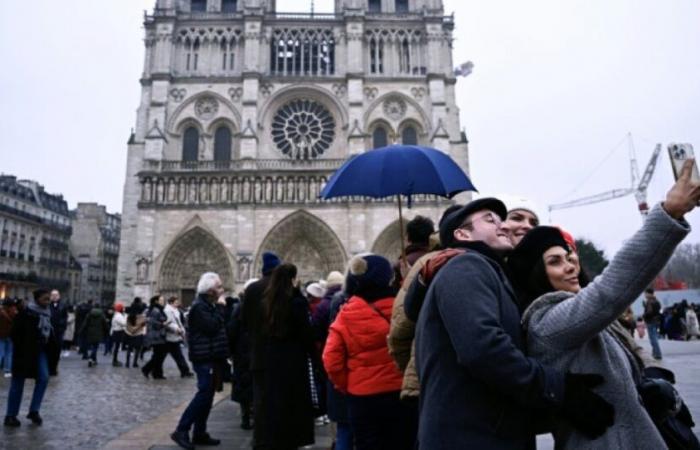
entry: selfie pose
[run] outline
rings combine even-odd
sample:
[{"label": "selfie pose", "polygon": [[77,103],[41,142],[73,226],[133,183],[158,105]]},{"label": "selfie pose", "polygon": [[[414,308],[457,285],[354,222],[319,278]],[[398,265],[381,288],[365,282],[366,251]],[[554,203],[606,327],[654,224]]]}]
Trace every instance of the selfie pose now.
[{"label": "selfie pose", "polygon": [[[681,400],[676,401],[672,386],[655,380],[653,390],[656,395],[649,399],[642,362],[616,330],[616,320],[653,280],[668,261],[676,247],[691,230],[683,216],[692,210],[700,199],[700,183],[691,181],[692,161],[687,161],[677,182],[668,193],[665,201],[651,210],[642,228],[629,239],[601,275],[587,286],[576,255],[563,238],[559,229],[552,227],[538,227],[529,232],[510,256],[508,262],[520,297],[526,307],[522,322],[527,334],[528,353],[548,366],[567,372],[600,374],[601,378],[591,377],[590,384],[600,396],[615,406],[615,424],[597,438],[592,439],[574,428],[563,418],[555,418],[554,436],[556,448],[579,449],[658,449],[670,446],[664,425],[667,420],[676,419],[689,430],[692,420],[686,409],[677,412]],[[670,391],[671,402],[667,407],[661,394]],[[691,432],[687,446],[679,448],[695,448]],[[640,395],[646,403],[640,403]]]}]

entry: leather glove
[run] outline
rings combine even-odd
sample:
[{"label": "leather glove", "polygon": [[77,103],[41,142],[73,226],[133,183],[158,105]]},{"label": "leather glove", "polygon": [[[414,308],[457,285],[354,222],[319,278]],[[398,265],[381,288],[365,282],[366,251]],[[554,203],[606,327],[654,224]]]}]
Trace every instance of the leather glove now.
[{"label": "leather glove", "polygon": [[614,424],[614,410],[613,406],[591,390],[605,381],[601,375],[595,374],[582,374],[566,373],[565,382],[564,399],[562,407],[562,414],[571,424],[577,430],[589,438],[594,439],[604,434],[607,428]]}]

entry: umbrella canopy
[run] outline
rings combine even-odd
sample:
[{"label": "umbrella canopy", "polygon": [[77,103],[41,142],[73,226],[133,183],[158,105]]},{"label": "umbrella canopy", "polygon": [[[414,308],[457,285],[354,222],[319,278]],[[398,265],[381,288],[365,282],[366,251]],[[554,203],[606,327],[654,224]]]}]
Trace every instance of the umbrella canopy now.
[{"label": "umbrella canopy", "polygon": [[343,196],[365,196],[378,198],[396,195],[407,195],[410,204],[412,194],[432,194],[450,198],[463,191],[476,190],[469,178],[450,156],[438,150],[426,147],[407,145],[392,145],[367,152],[349,159],[335,172],[321,192],[319,196],[325,199]]}]

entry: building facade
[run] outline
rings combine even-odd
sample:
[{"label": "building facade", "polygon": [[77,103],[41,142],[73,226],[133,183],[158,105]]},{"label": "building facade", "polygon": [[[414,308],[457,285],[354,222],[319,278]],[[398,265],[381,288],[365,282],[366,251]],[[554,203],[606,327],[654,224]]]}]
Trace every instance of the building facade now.
[{"label": "building facade", "polygon": [[67,203],[61,195],[50,194],[45,191],[43,186],[34,181],[20,180],[10,175],[0,175],[0,298],[12,297],[31,298],[31,292],[39,286],[59,290],[65,294],[70,288],[70,270],[70,255],[69,244],[72,231]]},{"label": "building facade", "polygon": [[78,203],[77,208],[71,212],[73,234],[70,243],[72,253],[81,269],[76,301],[81,302],[91,299],[97,303],[112,304],[116,298],[116,283],[117,265],[119,253],[119,241],[121,230],[121,215],[108,213],[105,206],[94,203]]},{"label": "building facade", "polygon": [[[269,250],[298,265],[302,280],[324,277],[330,270],[342,270],[350,255],[372,250],[394,259],[399,255],[398,213],[394,199],[375,200],[359,198],[322,201],[316,197],[329,177],[347,157],[392,143],[429,145],[449,154],[468,171],[467,140],[460,131],[451,50],[453,18],[444,16],[442,0],[337,0],[333,14],[279,13],[273,0],[158,0],[152,13],[145,16],[145,60],[135,129],[129,141],[117,290],[118,298],[147,297],[157,292],[191,298],[200,273],[211,270],[221,273],[226,288],[233,291],[249,278],[259,276],[261,253]],[[437,219],[448,202],[441,199],[418,196],[405,217],[421,214]]]}]

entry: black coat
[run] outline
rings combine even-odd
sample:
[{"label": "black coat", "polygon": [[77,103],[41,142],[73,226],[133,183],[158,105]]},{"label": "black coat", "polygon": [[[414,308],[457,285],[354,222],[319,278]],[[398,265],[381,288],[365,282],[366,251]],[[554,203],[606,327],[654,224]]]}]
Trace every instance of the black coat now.
[{"label": "black coat", "polygon": [[269,283],[270,276],[268,275],[253,283],[247,288],[244,294],[241,308],[241,315],[243,326],[249,331],[250,345],[250,356],[251,360],[250,369],[253,371],[264,370],[266,366],[265,350],[267,339],[263,330],[263,304],[262,304],[264,293]]},{"label": "black coat", "polygon": [[266,343],[264,355],[265,363],[265,387],[268,402],[265,406],[268,436],[267,441],[272,449],[286,449],[300,447],[314,443],[314,412],[312,404],[309,374],[309,357],[315,352],[313,334],[310,322],[308,303],[302,296],[292,298],[292,306],[288,331],[283,337],[269,337]]},{"label": "black coat", "polygon": [[51,313],[51,323],[54,330],[57,336],[61,336],[65,331],[67,327],[68,315],[68,310],[66,306],[60,299],[58,302],[51,302],[49,306]]},{"label": "black coat", "polygon": [[47,342],[43,342],[38,328],[39,322],[39,316],[25,307],[17,315],[14,320],[11,333],[11,337],[13,345],[12,372],[12,377],[23,378],[37,378],[38,372],[38,360],[40,352],[49,352],[57,348],[58,344],[56,334],[52,331]]},{"label": "black coat", "polygon": [[193,303],[190,310],[188,319],[189,325],[188,339],[189,355],[190,361],[194,363],[214,362],[225,360],[229,355],[228,340],[226,335],[225,322],[223,308],[209,302],[205,296],[200,293]]},{"label": "black coat", "polygon": [[227,326],[227,332],[229,339],[229,345],[233,360],[232,400],[241,403],[251,403],[253,398],[252,375],[250,371],[250,341],[248,331],[243,325],[241,318],[241,306],[240,302],[236,302],[232,309],[232,313]]}]

